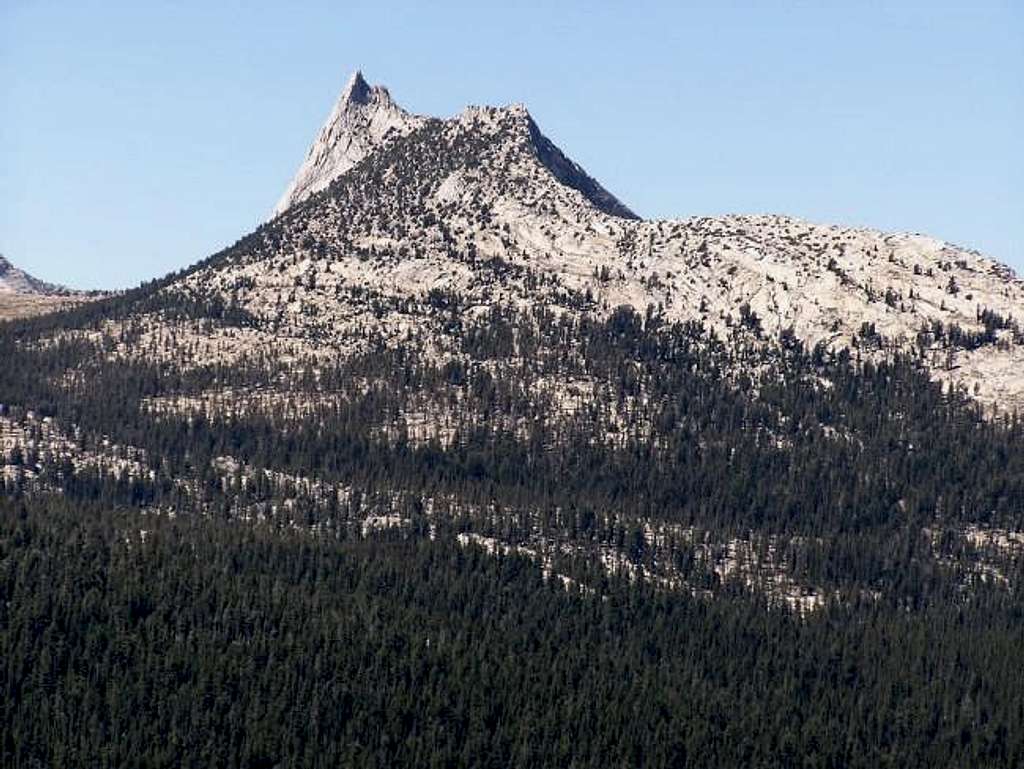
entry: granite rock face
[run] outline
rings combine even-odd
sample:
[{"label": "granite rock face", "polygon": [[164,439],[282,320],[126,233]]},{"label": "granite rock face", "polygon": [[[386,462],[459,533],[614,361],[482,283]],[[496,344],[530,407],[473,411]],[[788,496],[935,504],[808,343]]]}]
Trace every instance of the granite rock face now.
[{"label": "granite rock face", "polygon": [[[469,307],[549,307],[561,312],[609,315],[622,305],[655,312],[667,322],[694,322],[725,339],[746,328],[765,347],[795,338],[807,345],[849,350],[860,359],[881,360],[898,353],[913,355],[935,380],[960,388],[998,412],[1024,407],[1024,285],[1009,268],[972,250],[923,235],[816,224],[781,215],[721,215],[657,221],[641,219],[545,137],[524,106],[473,106],[446,120],[412,115],[397,106],[385,87],[371,86],[356,72],[279,207],[282,213],[224,256],[167,288],[191,300],[228,300],[274,331],[270,344],[289,339],[328,354],[346,355],[359,347],[368,332],[398,341],[412,324],[428,336],[436,319],[428,296],[439,291],[460,295]],[[451,354],[440,331],[432,347],[439,359]]]},{"label": "granite rock face", "polygon": [[425,119],[407,112],[393,101],[387,89],[381,86],[370,86],[358,70],[351,77],[295,176],[274,210],[275,216],[323,189],[334,179],[346,172],[378,147],[422,125]]}]

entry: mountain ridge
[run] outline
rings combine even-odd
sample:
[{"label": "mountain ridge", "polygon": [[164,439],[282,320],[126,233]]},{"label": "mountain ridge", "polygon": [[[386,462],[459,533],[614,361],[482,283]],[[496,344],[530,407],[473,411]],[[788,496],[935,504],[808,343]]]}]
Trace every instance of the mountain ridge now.
[{"label": "mountain ridge", "polygon": [[72,293],[70,289],[59,285],[46,282],[36,278],[13,264],[2,254],[0,254],[0,292],[42,296],[65,295]]},{"label": "mountain ridge", "polygon": [[67,308],[88,300],[97,298],[100,294],[89,294],[77,291],[38,279],[14,265],[0,253],[0,320],[29,317]]},{"label": "mountain ridge", "polygon": [[[441,291],[459,297],[472,314],[501,306],[517,309],[546,306],[557,312],[606,318],[624,304],[670,323],[694,323],[722,339],[741,333],[770,348],[789,338],[878,362],[898,354],[912,356],[934,381],[962,390],[997,414],[1024,407],[1024,335],[1017,321],[1024,316],[1024,285],[1009,268],[974,251],[922,235],[815,224],[784,215],[706,216],[660,220],[640,220],[544,136],[524,105],[470,106],[450,119],[411,116],[396,105],[384,86],[370,86],[358,72],[349,81],[297,173],[281,213],[220,254],[159,283],[161,295],[190,306],[229,307],[248,318],[244,337],[177,329],[174,346],[195,344],[212,356],[245,357],[248,345],[288,348],[321,359],[365,352],[373,334],[381,345],[397,345],[414,325],[438,360],[458,354],[458,344],[444,333],[431,297]],[[181,349],[160,352],[193,367]],[[400,115],[397,127],[384,117]]]},{"label": "mountain ridge", "polygon": [[[849,349],[873,359],[898,351],[916,356],[935,380],[965,389],[989,406],[1008,411],[1024,403],[1024,349],[1017,319],[1024,317],[1024,286],[1009,268],[979,254],[928,236],[814,224],[789,216],[700,216],[683,219],[640,220],[544,137],[523,104],[504,107],[468,107],[452,119],[420,118],[376,143],[364,141],[365,154],[339,172],[321,162],[320,189],[272,223],[271,247],[256,250],[275,267],[268,273],[254,264],[255,251],[178,285],[183,291],[203,293],[202,283],[225,296],[223,286],[244,277],[246,287],[229,293],[257,317],[277,321],[301,338],[307,310],[331,319],[335,336],[347,337],[351,323],[390,335],[388,319],[342,309],[318,291],[349,293],[356,285],[396,301],[418,300],[437,288],[471,294],[473,303],[549,304],[566,308],[566,297],[593,297],[592,310],[607,315],[620,305],[658,308],[668,321],[695,321],[721,335],[747,322],[772,339],[790,331],[807,344]],[[338,104],[352,105],[354,93],[369,104],[378,104],[386,89],[368,86],[360,75],[352,79]],[[296,298],[281,317],[281,270],[294,281],[299,273],[316,272],[318,283],[288,289]],[[332,148],[317,139],[296,179],[302,178],[310,157],[330,157]],[[351,139],[347,133],[331,134],[331,120],[320,135]]]}]

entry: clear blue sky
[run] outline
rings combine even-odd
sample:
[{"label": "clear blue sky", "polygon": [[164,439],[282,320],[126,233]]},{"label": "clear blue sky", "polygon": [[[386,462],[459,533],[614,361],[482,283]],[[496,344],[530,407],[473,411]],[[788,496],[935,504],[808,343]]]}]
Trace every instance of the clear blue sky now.
[{"label": "clear blue sky", "polygon": [[741,212],[779,212],[822,221],[928,233],[984,251],[1024,271],[1024,1],[992,2],[599,2],[333,2],[35,2],[0,0],[0,252],[38,276],[82,288],[125,287],[196,261],[251,230],[277,200],[348,76],[357,67],[412,111],[449,116],[468,103],[525,102],[547,135],[642,216],[660,217]]}]

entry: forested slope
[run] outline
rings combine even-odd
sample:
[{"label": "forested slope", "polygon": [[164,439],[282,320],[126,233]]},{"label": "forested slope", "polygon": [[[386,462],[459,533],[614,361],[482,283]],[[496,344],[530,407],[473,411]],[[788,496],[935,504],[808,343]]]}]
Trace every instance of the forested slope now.
[{"label": "forested slope", "polygon": [[367,541],[327,538],[187,518],[169,520],[96,505],[19,499],[0,502],[0,658],[3,670],[0,754],[4,766],[386,767],[415,766],[935,767],[1019,766],[1024,759],[1024,692],[1018,675],[1024,634],[1019,597],[984,589],[960,604],[934,602],[912,614],[883,604],[833,608],[806,620],[770,611],[747,597],[711,602],[614,579],[599,594],[561,589],[522,557],[494,558],[449,542],[385,537]]}]

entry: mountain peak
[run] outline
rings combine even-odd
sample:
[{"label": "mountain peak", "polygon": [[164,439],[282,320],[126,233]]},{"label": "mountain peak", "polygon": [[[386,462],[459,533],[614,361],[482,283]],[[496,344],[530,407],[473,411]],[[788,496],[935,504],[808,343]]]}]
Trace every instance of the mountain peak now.
[{"label": "mountain peak", "polygon": [[368,101],[371,89],[360,70],[358,69],[353,72],[342,93],[340,100],[342,103],[352,102],[364,104]]},{"label": "mountain peak", "polygon": [[342,109],[351,106],[364,107],[379,104],[394,105],[387,87],[380,85],[370,85],[364,77],[361,71],[357,69],[350,77],[338,101],[337,108]]},{"label": "mountain peak", "polygon": [[[302,165],[274,210],[276,216],[323,189],[374,151],[426,124],[429,118],[409,113],[395,103],[386,87],[368,83],[358,68],[349,78],[329,116],[309,150]],[[532,145],[539,159],[560,183],[579,191],[604,213],[633,220],[639,218],[543,135],[524,104],[514,103],[503,107],[469,106],[448,122],[489,129],[510,118]]]},{"label": "mountain peak", "polygon": [[570,158],[543,134],[525,104],[517,102],[501,107],[471,105],[464,109],[456,119],[464,125],[491,125],[510,120],[527,140],[540,163],[552,174],[559,183],[580,193],[596,208],[606,214],[620,218],[635,220],[640,218]]},{"label": "mountain peak", "polygon": [[325,123],[310,148],[302,165],[274,210],[275,216],[328,186],[331,182],[391,138],[406,134],[424,123],[425,118],[410,114],[394,103],[386,87],[379,85],[369,85],[361,71],[357,69],[348,80]]}]

